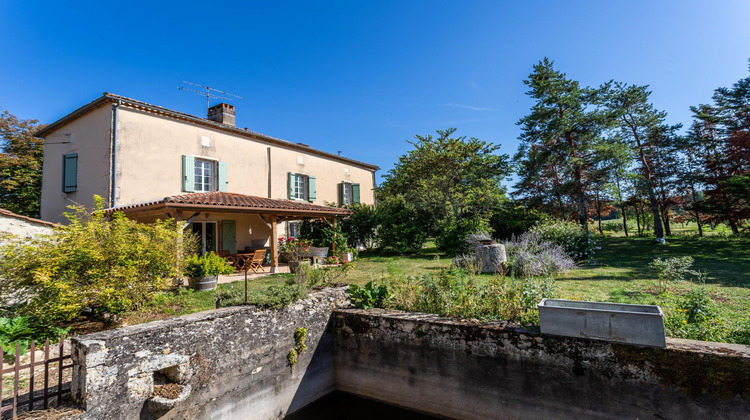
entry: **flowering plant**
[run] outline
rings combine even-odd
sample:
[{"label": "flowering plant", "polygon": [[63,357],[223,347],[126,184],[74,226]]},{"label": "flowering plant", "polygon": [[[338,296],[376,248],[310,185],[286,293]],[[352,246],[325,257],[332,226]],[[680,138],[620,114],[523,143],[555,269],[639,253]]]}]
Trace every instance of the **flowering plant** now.
[{"label": "flowering plant", "polygon": [[334,255],[327,257],[324,262],[325,264],[338,265],[340,264],[340,261],[338,256]]},{"label": "flowering plant", "polygon": [[287,238],[281,237],[278,239],[279,251],[280,252],[286,253],[290,262],[297,262],[309,257],[311,252],[309,250],[311,242],[308,240],[302,240],[291,237]]}]

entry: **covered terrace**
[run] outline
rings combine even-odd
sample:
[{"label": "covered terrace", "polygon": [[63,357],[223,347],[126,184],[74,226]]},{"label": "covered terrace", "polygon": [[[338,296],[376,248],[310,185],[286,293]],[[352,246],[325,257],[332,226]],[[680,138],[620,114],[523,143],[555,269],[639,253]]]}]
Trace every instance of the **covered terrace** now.
[{"label": "covered terrace", "polygon": [[316,205],[301,201],[282,200],[225,192],[216,192],[193,193],[170,196],[163,199],[113,208],[109,211],[121,211],[129,218],[145,223],[172,218],[183,223],[185,229],[191,229],[199,238],[202,252],[229,251],[230,254],[264,248],[270,252],[270,273],[279,272],[278,252],[279,225],[287,221],[295,221],[312,218],[328,220],[332,224],[336,223],[338,217],[351,215],[351,211],[341,208]]}]

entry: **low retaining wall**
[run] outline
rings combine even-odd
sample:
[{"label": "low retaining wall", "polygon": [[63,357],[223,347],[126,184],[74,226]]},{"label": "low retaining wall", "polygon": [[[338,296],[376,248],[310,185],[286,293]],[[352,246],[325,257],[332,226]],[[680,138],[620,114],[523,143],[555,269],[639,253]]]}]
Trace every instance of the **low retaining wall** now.
[{"label": "low retaining wall", "polygon": [[[482,325],[435,316],[394,311],[341,309],[349,304],[346,289],[328,289],[281,310],[261,310],[254,307],[227,308],[73,338],[74,379],[72,384],[73,396],[86,410],[79,419],[115,418],[119,419],[178,418],[203,419],[280,419],[336,389],[391,404],[447,418],[466,419],[510,418],[529,419],[565,418],[626,419],[668,418],[679,419],[730,418],[747,419],[750,412],[750,347],[683,340],[669,340],[665,349],[541,335],[509,327],[503,322]],[[190,386],[190,395],[173,410],[154,414],[147,406],[156,379]],[[295,346],[293,334],[297,327],[307,328],[307,350],[293,366],[287,360],[288,351]]]},{"label": "low retaining wall", "polygon": [[[139,419],[156,417],[148,408],[147,400],[151,397],[155,378],[191,386],[188,398],[161,418],[222,419],[264,419],[279,418],[310,403],[335,389],[333,338],[329,321],[334,308],[348,305],[348,294],[344,288],[321,291],[282,310],[262,310],[251,306],[220,309],[125,328],[86,335],[73,339],[74,380],[72,387],[74,399],[86,409],[81,419]],[[306,352],[298,357],[298,364],[290,365],[286,358],[289,350],[295,346],[294,330],[299,327],[307,328]]]},{"label": "low retaining wall", "polygon": [[737,418],[747,419],[750,412],[750,348],[746,346],[669,339],[667,349],[650,348],[579,339],[545,336],[507,327],[503,322],[484,326],[427,315],[388,311],[347,309],[334,312],[336,388],[340,390],[435,415],[459,419],[517,418],[521,419],[580,418],[665,418],[682,419]]}]

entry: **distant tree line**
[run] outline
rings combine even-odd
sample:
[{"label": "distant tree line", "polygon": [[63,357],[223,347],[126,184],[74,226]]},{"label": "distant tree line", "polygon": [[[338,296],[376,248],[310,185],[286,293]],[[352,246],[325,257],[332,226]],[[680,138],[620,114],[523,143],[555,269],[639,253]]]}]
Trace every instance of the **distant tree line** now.
[{"label": "distant tree line", "polygon": [[585,230],[591,217],[598,221],[601,232],[601,219],[616,207],[623,217],[623,228],[628,235],[627,215],[634,215],[639,234],[649,225],[658,238],[671,234],[669,221],[675,218],[695,221],[702,236],[704,223],[725,223],[737,234],[750,216],[750,77],[740,80],[731,87],[716,89],[712,103],[691,107],[694,121],[686,134],[680,135],[681,125],[670,126],[666,122],[666,113],[656,109],[651,102],[648,87],[610,81],[596,88],[584,87],[554,68],[553,62],[545,58],[535,66],[525,83],[529,88],[528,95],[536,101],[529,114],[518,122],[522,129],[521,144],[515,158],[520,179],[516,186],[516,196],[527,206],[566,219],[576,219]]}]

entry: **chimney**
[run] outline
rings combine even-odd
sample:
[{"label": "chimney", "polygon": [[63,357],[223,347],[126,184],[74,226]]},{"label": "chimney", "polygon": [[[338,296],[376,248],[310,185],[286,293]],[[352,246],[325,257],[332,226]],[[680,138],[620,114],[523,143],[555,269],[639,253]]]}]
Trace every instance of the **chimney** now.
[{"label": "chimney", "polygon": [[235,127],[235,110],[234,106],[225,103],[221,103],[208,109],[208,119],[216,122]]}]

